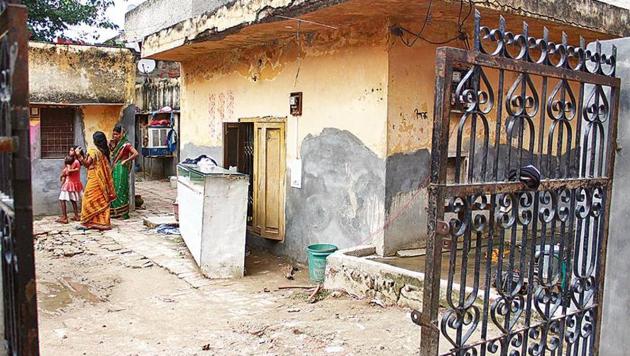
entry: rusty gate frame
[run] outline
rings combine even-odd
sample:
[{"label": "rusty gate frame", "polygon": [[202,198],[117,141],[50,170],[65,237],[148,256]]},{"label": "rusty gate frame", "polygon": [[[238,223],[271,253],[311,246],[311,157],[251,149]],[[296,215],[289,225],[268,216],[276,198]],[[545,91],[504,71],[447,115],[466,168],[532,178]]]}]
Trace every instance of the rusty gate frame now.
[{"label": "rusty gate frame", "polygon": [[37,355],[39,351],[38,341],[37,312],[32,221],[30,147],[29,122],[28,61],[28,50],[27,9],[16,0],[0,0],[0,234],[2,249],[1,253],[4,324],[5,349],[9,355]]},{"label": "rusty gate frame", "polygon": [[[442,47],[437,49],[431,179],[429,188],[428,231],[423,305],[422,313],[412,312],[412,320],[421,327],[421,355],[439,355],[441,341],[449,344],[448,355],[500,355],[577,354],[598,354],[610,204],[614,166],[620,82],[615,76],[616,50],[614,46],[610,55],[603,54],[598,41],[594,51],[588,50],[582,38],[579,46],[570,46],[564,32],[561,43],[550,42],[546,28],[543,38],[530,37],[526,22],[520,34],[508,33],[505,20],[501,16],[498,28],[482,27],[480,13],[475,11],[473,50]],[[460,129],[470,121],[470,156],[473,161],[464,172],[467,182],[460,182],[460,169],[456,168],[455,184],[446,182],[452,103],[453,98],[465,107],[460,119]],[[542,170],[542,181],[537,189],[529,189],[521,182],[508,179],[507,171],[511,168],[512,136],[516,127],[520,156],[517,172],[522,168],[526,124],[532,131],[528,131],[530,160],[542,167],[554,153],[554,135],[558,135],[557,167]],[[459,301],[447,297],[446,310],[439,316],[442,255],[447,256],[449,267],[447,293],[452,295],[458,242],[464,242],[462,256],[468,256],[470,250],[477,250],[474,270],[477,286],[466,292],[466,268],[462,268],[464,286],[455,292]],[[560,261],[566,261],[569,270],[561,278],[563,283],[561,289],[556,278],[547,285],[545,277],[534,277],[535,253],[540,238],[537,223],[543,229],[541,247],[555,249],[556,222],[561,228],[559,240]],[[515,246],[503,246],[507,230],[514,241],[519,223],[524,241],[523,251],[530,248],[527,232],[531,233],[531,255],[520,254],[521,267],[528,266],[521,273],[515,272]],[[492,267],[484,271],[486,291],[493,280],[499,295],[492,303],[479,286],[481,262],[499,270],[491,277]],[[507,162],[500,171],[499,152],[504,129],[509,143]],[[483,334],[473,341],[468,330],[498,325],[499,335]],[[496,93],[483,71],[488,68],[499,72]],[[452,83],[453,70],[463,66],[469,68],[458,85]],[[457,139],[456,167],[461,163],[462,132],[453,130]],[[471,248],[472,239],[481,239],[482,232],[488,233],[487,247]],[[511,269],[502,270],[504,248],[509,248]],[[488,163],[488,142],[495,145],[495,163]],[[529,75],[541,78],[542,88],[539,96]],[[525,315],[524,326],[516,328],[513,315]],[[504,87],[505,72],[513,73],[519,77]],[[576,117],[575,147],[571,140],[571,120]],[[500,246],[498,262],[492,261],[493,243]],[[583,265],[586,258],[594,267],[584,274]],[[573,94],[569,82],[580,86],[579,96]],[[494,164],[494,177],[488,178],[487,164]],[[545,245],[545,237],[553,220],[549,239],[554,245]],[[501,127],[501,119],[510,121],[511,129]],[[562,127],[566,127],[567,146],[565,152]],[[546,152],[542,142],[546,136],[551,141]],[[547,88],[547,81],[559,83],[555,88]],[[545,132],[544,122],[551,122],[549,132]],[[542,126],[535,130],[534,119],[539,120]],[[451,239],[450,251],[442,242]],[[599,148],[598,163],[595,168],[595,152]],[[510,281],[509,286],[496,287],[506,280]],[[493,51],[486,50],[487,43],[492,43]],[[532,314],[543,321],[532,322]],[[474,302],[482,302],[483,308],[475,307]],[[530,283],[523,287],[526,273]],[[467,265],[467,258],[462,257],[461,265]],[[449,213],[456,218],[444,221]],[[503,95],[509,84],[513,84],[509,92]],[[587,130],[582,138],[582,122]],[[509,205],[510,213],[500,212]],[[518,292],[528,293],[526,297],[519,297]],[[552,279],[562,275],[553,271]],[[606,120],[608,137],[604,136]],[[552,302],[560,306],[550,308]]]}]

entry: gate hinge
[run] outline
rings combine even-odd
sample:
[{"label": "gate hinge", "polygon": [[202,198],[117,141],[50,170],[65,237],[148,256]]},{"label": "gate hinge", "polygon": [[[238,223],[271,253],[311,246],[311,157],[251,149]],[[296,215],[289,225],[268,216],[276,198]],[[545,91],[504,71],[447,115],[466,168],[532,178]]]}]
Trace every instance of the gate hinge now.
[{"label": "gate hinge", "polygon": [[411,315],[412,322],[417,325],[422,327],[426,327],[438,330],[439,332],[439,328],[433,323],[429,321],[424,321],[422,317],[422,313],[416,310],[412,310]]},{"label": "gate hinge", "polygon": [[0,136],[0,153],[13,153],[17,151],[18,145],[18,137],[16,136]]},{"label": "gate hinge", "polygon": [[436,233],[440,235],[448,235],[449,233],[450,228],[448,223],[444,221],[440,220],[437,220],[436,227]]}]

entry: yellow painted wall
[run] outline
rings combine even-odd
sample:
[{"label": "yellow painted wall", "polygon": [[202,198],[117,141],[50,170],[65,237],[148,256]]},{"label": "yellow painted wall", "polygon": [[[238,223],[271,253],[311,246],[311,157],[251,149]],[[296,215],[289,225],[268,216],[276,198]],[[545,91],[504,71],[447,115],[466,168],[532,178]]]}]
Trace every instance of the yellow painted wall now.
[{"label": "yellow painted wall", "polygon": [[430,150],[433,118],[435,71],[435,53],[437,46],[420,41],[410,48],[405,46],[399,41],[394,40],[389,52],[388,117],[388,155],[409,152],[425,148]]},{"label": "yellow painted wall", "polygon": [[[222,123],[237,120],[244,117],[268,116],[289,117],[286,129],[287,155],[289,160],[297,156],[299,142],[308,134],[318,135],[324,127],[332,127],[350,131],[382,159],[386,156],[387,74],[388,57],[385,36],[385,25],[371,28],[375,33],[361,31],[362,40],[340,42],[328,36],[310,41],[304,40],[297,45],[294,41],[273,46],[221,53],[182,63],[182,85],[181,96],[182,118],[181,143],[183,148],[188,143],[200,146],[222,146]],[[298,91],[303,92],[303,116],[296,118],[289,116],[289,94]],[[347,30],[351,32],[338,35],[359,36],[352,30]]]},{"label": "yellow painted wall", "polygon": [[94,148],[92,139],[92,135],[97,131],[101,131],[105,133],[108,139],[111,139],[112,131],[115,125],[121,118],[123,107],[122,105],[111,105],[105,106],[91,105],[89,106],[82,106],[81,109],[83,117],[85,139],[87,148]]},{"label": "yellow painted wall", "polygon": [[[438,46],[419,41],[411,48],[406,47],[398,41],[392,45],[389,54],[388,113],[388,155],[411,152],[421,149],[431,149],[435,87],[435,53]],[[496,132],[496,124],[499,74],[497,70],[483,67],[483,69],[494,91],[495,101],[493,109],[487,116],[489,123],[490,146],[494,145]],[[512,84],[517,80],[518,74],[506,71],[504,75],[503,102],[501,103],[503,111],[500,139],[501,144],[507,144],[505,123],[507,114],[505,108],[505,99]],[[539,111],[533,121],[537,132],[540,125],[540,116],[545,98],[541,92],[542,84],[541,77],[532,75],[531,79],[539,97]],[[456,141],[455,137],[461,113],[451,113],[451,119],[449,129],[452,137],[449,141],[449,153],[454,154],[456,147]],[[470,134],[470,120],[465,124],[462,147],[468,149]],[[577,104],[579,98],[579,85],[570,82]],[[550,95],[558,80],[549,80],[546,96]],[[547,151],[548,136],[543,136],[543,143],[544,147],[543,152]],[[552,120],[548,117],[545,122],[547,133]],[[454,42],[448,46],[461,47],[460,43]],[[538,136],[535,140],[535,152],[538,151]],[[573,120],[571,124],[575,133],[575,124],[577,120]],[[526,133],[525,142],[529,139]],[[486,89],[483,83],[481,89]],[[555,146],[552,152],[556,151]]]}]

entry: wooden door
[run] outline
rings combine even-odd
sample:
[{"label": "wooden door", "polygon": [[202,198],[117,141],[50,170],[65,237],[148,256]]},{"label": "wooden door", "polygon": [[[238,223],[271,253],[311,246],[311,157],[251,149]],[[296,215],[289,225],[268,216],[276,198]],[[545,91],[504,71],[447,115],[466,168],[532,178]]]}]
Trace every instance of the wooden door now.
[{"label": "wooden door", "polygon": [[285,127],[284,123],[278,123],[256,122],[254,126],[255,143],[254,148],[255,163],[254,176],[254,228],[256,233],[265,238],[282,241],[284,239],[285,225]]}]

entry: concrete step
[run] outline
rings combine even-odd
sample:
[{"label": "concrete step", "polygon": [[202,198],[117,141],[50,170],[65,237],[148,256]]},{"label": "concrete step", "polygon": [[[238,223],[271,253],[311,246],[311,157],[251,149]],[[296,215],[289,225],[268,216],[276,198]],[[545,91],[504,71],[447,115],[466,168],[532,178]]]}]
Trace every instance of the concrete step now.
[{"label": "concrete step", "polygon": [[170,215],[166,216],[150,216],[146,217],[143,219],[144,225],[148,227],[149,228],[153,229],[163,224],[171,225],[175,225],[179,226],[179,223],[176,221],[174,216]]}]

